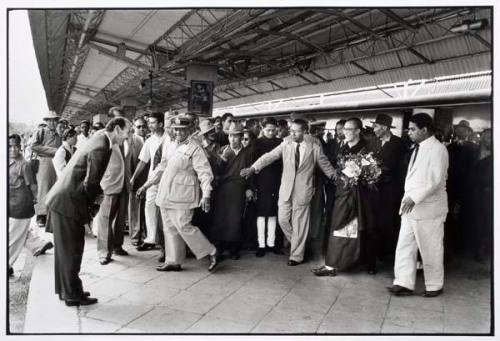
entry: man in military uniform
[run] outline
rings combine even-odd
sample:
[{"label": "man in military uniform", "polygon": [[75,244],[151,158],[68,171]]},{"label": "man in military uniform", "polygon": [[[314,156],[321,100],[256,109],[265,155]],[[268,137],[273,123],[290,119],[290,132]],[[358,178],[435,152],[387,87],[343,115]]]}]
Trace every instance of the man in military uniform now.
[{"label": "man in military uniform", "polygon": [[62,137],[57,134],[56,129],[56,125],[60,118],[55,111],[49,111],[49,113],[43,117],[44,121],[47,123],[47,127],[42,127],[36,132],[32,146],[32,151],[39,160],[39,167],[37,177],[38,190],[36,211],[37,217],[37,224],[41,227],[45,226],[46,222],[46,218],[48,211],[45,201],[45,197],[46,195],[57,180],[56,172],[53,165],[52,160],[57,150],[62,145]]},{"label": "man in military uniform", "polygon": [[186,255],[186,243],[198,260],[208,255],[210,260],[208,270],[213,271],[217,264],[217,249],[208,240],[199,229],[191,223],[195,207],[200,206],[207,213],[210,209],[210,195],[212,190],[211,183],[213,179],[213,174],[207,157],[200,144],[190,137],[191,120],[185,116],[178,116],[174,121],[171,127],[174,131],[175,141],[169,144],[162,155],[162,160],[156,169],[153,177],[144,184],[138,191],[138,195],[142,194],[146,189],[159,181],[158,193],[156,199],[156,204],[160,207],[165,238],[165,249],[166,253],[165,264],[158,267],[157,271],[182,271],[181,267]]}]

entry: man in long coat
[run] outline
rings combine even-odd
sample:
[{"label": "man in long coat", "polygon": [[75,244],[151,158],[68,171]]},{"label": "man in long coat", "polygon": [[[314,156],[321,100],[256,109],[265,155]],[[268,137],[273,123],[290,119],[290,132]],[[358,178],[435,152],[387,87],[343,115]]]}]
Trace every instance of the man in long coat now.
[{"label": "man in long coat", "polygon": [[122,143],[128,136],[131,125],[125,118],[115,118],[108,122],[106,129],[94,134],[90,140],[79,150],[75,154],[66,167],[58,180],[47,195],[46,201],[49,211],[47,222],[54,234],[55,254],[55,290],[61,300],[65,300],[66,305],[70,306],[87,305],[96,303],[98,299],[88,297],[89,293],[83,291],[83,287],[79,275],[84,247],[84,224],[90,220],[89,208],[94,202],[101,189],[99,184],[107,167],[111,154],[113,145]]},{"label": "man in long coat", "polygon": [[390,129],[395,128],[392,124],[392,117],[384,114],[379,114],[373,122],[373,130],[379,141],[376,146],[376,151],[374,155],[381,163],[382,176],[380,180],[377,184],[377,190],[376,210],[377,214],[376,219],[376,229],[380,234],[380,256],[393,259],[398,236],[400,223],[399,212],[399,205],[401,201],[403,193],[404,179],[402,173],[404,156],[406,152],[406,147],[400,138],[392,134]]}]

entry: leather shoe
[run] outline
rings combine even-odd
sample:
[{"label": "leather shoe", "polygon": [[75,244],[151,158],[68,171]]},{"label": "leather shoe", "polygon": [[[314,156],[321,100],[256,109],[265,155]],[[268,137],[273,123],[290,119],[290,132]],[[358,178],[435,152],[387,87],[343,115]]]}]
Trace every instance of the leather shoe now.
[{"label": "leather shoe", "polygon": [[53,243],[49,241],[40,249],[36,251],[33,255],[36,257],[38,257],[40,255],[45,254],[46,251],[53,248],[54,247]]},{"label": "leather shoe", "polygon": [[209,255],[209,263],[208,270],[209,272],[213,272],[218,264],[218,260],[219,254],[218,256],[218,251],[216,250],[214,255]]},{"label": "leather shoe", "polygon": [[158,271],[181,271],[182,269],[180,264],[164,264],[166,265],[159,266],[155,269]]},{"label": "leather shoe", "polygon": [[408,288],[397,285],[393,285],[395,286],[389,287],[387,288],[389,292],[393,293],[396,296],[409,296],[413,295],[413,290],[408,289]]},{"label": "leather shoe", "polygon": [[273,253],[277,255],[284,255],[284,253],[279,247],[275,246],[270,248]]},{"label": "leather shoe", "polygon": [[112,261],[112,259],[110,258],[101,258],[99,261],[101,265],[106,265]]},{"label": "leather shoe", "polygon": [[136,248],[137,250],[138,251],[144,251],[153,250],[155,248],[155,244],[148,243],[144,243],[140,245]]},{"label": "leather shoe", "polygon": [[129,255],[127,251],[126,251],[122,248],[118,248],[113,251],[114,254],[122,256],[126,256]]},{"label": "leather shoe", "polygon": [[[90,296],[90,292],[86,291],[83,291],[82,296],[82,298],[85,298]],[[61,300],[65,300],[63,295],[59,294],[59,299]],[[70,301],[72,301],[71,299]]]},{"label": "leather shoe", "polygon": [[435,297],[441,295],[443,293],[443,289],[438,289],[440,290],[432,291],[428,291],[426,290],[422,295],[422,297]]},{"label": "leather shoe", "polygon": [[9,267],[8,270],[8,274],[9,278],[10,276],[14,276],[14,269],[11,267]]},{"label": "leather shoe", "polygon": [[313,269],[312,271],[315,276],[329,276],[333,277],[337,275],[337,271],[335,268],[331,269],[329,269],[324,266],[321,267],[316,269]]},{"label": "leather shoe", "polygon": [[138,246],[142,244],[143,243],[139,240],[133,240],[131,243],[132,246]]},{"label": "leather shoe", "polygon": [[265,255],[266,251],[266,249],[264,248],[259,248],[256,253],[256,257],[263,257]]},{"label": "leather shoe", "polygon": [[287,266],[296,266],[301,264],[302,263],[294,260],[289,260],[287,264],[289,265]]},{"label": "leather shoe", "polygon": [[367,273],[370,275],[375,275],[377,273],[377,269],[375,267],[373,268],[369,268],[367,269]]},{"label": "leather shoe", "polygon": [[82,305],[82,306],[94,304],[98,302],[98,298],[86,297],[79,300],[69,299],[65,300],[66,307],[67,306],[78,306]]}]

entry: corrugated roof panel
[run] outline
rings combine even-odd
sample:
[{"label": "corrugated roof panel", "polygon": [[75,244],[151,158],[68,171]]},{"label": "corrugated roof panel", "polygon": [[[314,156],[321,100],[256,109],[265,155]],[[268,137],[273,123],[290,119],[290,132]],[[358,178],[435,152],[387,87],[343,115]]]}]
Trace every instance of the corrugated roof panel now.
[{"label": "corrugated roof panel", "polygon": [[374,72],[384,70],[395,68],[401,66],[397,57],[394,53],[390,53],[392,54],[387,54],[376,56],[358,61],[356,62],[361,65],[367,69]]},{"label": "corrugated roof panel", "polygon": [[469,36],[459,36],[455,38],[420,46],[414,48],[416,50],[432,60],[440,60],[454,57],[464,55],[486,51],[489,49],[474,38]]},{"label": "corrugated roof panel", "polygon": [[422,62],[421,58],[417,57],[416,55],[412,53],[407,50],[399,50],[401,51],[394,52],[394,54],[398,54],[400,59],[404,66],[414,65]]},{"label": "corrugated roof panel", "polygon": [[[319,84],[315,86],[310,85],[306,85],[293,89],[277,91],[271,91],[261,95],[254,95],[239,99],[233,99],[229,101],[219,103],[218,107],[227,106],[232,106],[247,103],[263,101],[284,98],[294,96],[310,95],[320,93],[339,91],[407,81],[410,79],[416,80],[423,79],[430,79],[444,76],[477,72],[491,69],[491,54],[481,54],[476,56],[450,60],[431,64],[424,64],[416,65],[404,68],[399,68],[370,75],[365,74],[338,80]],[[252,85],[255,89],[258,85]],[[282,84],[280,79],[277,83]]]},{"label": "corrugated roof panel", "polygon": [[287,88],[294,87],[302,85],[309,84],[308,82],[298,77],[292,76],[293,77],[288,77],[280,78],[280,83],[283,87]]}]

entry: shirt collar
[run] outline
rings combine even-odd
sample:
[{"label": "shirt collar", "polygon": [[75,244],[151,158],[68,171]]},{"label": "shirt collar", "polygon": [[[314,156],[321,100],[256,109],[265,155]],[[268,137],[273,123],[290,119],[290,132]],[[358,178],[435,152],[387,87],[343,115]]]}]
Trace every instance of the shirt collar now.
[{"label": "shirt collar", "polygon": [[433,134],[432,136],[431,136],[423,141],[422,140],[419,144],[419,149],[423,147],[424,148],[432,143],[434,143],[432,142],[436,139]]},{"label": "shirt collar", "polygon": [[230,146],[229,146],[233,151],[234,152],[236,153],[234,154],[238,154],[243,148],[243,147],[241,144],[239,149],[234,149]]}]

